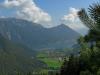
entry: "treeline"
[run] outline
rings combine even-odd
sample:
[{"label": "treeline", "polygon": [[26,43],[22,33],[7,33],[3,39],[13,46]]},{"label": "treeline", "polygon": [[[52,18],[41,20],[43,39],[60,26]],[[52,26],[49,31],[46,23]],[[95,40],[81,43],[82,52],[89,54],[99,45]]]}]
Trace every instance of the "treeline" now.
[{"label": "treeline", "polygon": [[80,52],[78,56],[74,56],[72,55],[70,56],[68,62],[66,59],[61,68],[60,74],[58,75],[100,75],[100,3],[96,3],[94,4],[89,6],[88,10],[88,14],[85,9],[81,9],[78,13],[80,19],[84,24],[85,25],[89,28],[89,33],[84,37],[80,37],[80,40],[79,38],[78,42],[80,46]]}]

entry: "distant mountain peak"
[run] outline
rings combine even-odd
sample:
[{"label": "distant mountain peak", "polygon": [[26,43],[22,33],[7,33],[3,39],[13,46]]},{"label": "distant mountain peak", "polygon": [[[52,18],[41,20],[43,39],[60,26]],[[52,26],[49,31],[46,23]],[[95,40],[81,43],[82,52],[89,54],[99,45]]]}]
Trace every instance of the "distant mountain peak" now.
[{"label": "distant mountain peak", "polygon": [[63,24],[57,26],[52,28],[44,28],[42,25],[34,23],[24,20],[12,18],[6,18],[4,19],[0,19],[0,32],[3,36],[4,37],[7,39],[11,38],[11,41],[17,42],[25,45],[29,47],[30,48],[36,49],[49,48],[63,48],[68,47],[75,43],[76,39],[81,35],[79,34],[75,31],[68,27],[67,25]]},{"label": "distant mountain peak", "polygon": [[64,24],[60,24],[59,27],[66,28],[72,29],[71,28]]},{"label": "distant mountain peak", "polygon": [[59,30],[72,31],[80,35],[79,33],[78,33],[74,30],[68,26],[64,24],[61,24],[55,27],[50,28],[55,30],[57,30],[55,29]]}]

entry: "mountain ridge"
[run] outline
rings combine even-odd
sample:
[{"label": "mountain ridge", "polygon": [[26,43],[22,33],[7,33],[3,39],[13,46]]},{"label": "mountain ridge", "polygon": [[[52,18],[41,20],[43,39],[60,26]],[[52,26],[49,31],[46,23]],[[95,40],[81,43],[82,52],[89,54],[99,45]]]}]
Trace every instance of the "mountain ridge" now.
[{"label": "mountain ridge", "polygon": [[[0,19],[0,33],[5,37],[8,39],[13,41],[19,43],[23,44],[29,47],[29,48],[36,49],[40,49],[49,48],[54,49],[58,48],[62,49],[60,48],[70,47],[74,44],[76,40],[80,35],[80,34],[76,32],[67,26],[63,24],[60,25],[52,28],[44,28],[42,25],[34,23],[24,20],[13,18],[2,18],[4,19]],[[69,45],[70,43],[71,45]]]}]

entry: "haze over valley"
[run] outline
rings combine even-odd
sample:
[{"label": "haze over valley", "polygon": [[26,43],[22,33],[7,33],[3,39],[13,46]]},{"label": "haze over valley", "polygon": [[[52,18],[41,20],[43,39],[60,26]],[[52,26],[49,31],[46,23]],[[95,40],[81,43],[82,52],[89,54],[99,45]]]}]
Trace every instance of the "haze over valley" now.
[{"label": "haze over valley", "polygon": [[[0,75],[100,75],[100,59],[99,61],[100,55],[100,34],[99,30],[100,26],[100,2],[96,3],[93,2],[96,0],[75,0],[77,1],[69,0],[0,0]],[[91,4],[94,3],[93,5]]]}]

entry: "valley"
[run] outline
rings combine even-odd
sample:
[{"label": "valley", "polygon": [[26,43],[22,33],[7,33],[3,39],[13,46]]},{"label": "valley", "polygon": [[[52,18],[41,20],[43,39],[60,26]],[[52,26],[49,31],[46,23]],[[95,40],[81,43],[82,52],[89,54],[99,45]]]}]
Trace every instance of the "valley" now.
[{"label": "valley", "polygon": [[[71,53],[71,49],[67,49],[55,50],[51,50],[45,49],[47,50],[41,50],[37,52],[37,57],[36,55],[37,59],[38,59],[46,64],[48,66],[46,68],[41,70],[43,74],[44,73],[54,73],[55,71],[55,73],[59,71],[65,59],[69,60],[68,59],[70,54],[73,53],[73,49]],[[39,73],[41,73],[40,71]],[[69,52],[69,53],[68,54],[68,52]]]},{"label": "valley", "polygon": [[[50,28],[46,28],[42,27],[42,25],[34,23],[24,20],[12,18],[2,18],[4,19],[0,19],[0,41],[0,60],[1,58],[0,67],[0,74],[6,75],[4,74],[6,73],[12,75],[16,75],[17,73],[21,73],[21,75],[25,74],[29,72],[39,75],[44,74],[48,74],[57,73],[60,69],[65,59],[69,60],[68,59],[70,54],[78,54],[78,49],[74,50],[75,48],[73,47],[77,47],[76,39],[81,35],[63,24],[59,25],[56,27]],[[71,34],[71,35],[69,34],[70,32]]]},{"label": "valley", "polygon": [[0,0],[0,75],[100,75],[100,0]]}]

